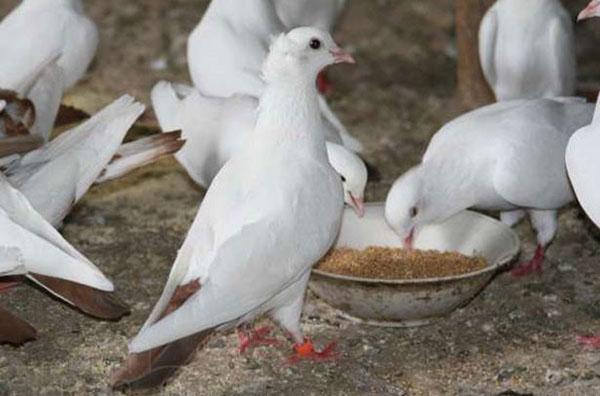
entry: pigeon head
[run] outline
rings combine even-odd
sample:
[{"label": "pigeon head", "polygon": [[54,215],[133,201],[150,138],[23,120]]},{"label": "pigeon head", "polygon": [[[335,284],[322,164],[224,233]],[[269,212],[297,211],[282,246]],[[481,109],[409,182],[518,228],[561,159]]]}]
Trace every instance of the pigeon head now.
[{"label": "pigeon head", "polygon": [[352,207],[359,217],[364,217],[364,192],[367,181],[367,169],[365,163],[357,155],[340,145],[329,143],[327,145],[329,160],[332,166],[337,172],[340,175],[344,191],[344,199],[345,203]]},{"label": "pigeon head", "polygon": [[328,32],[312,27],[300,27],[292,30],[286,34],[281,34],[274,39],[263,67],[263,75],[266,81],[285,80],[289,79],[291,75],[298,77],[305,77],[314,81],[320,71],[330,65],[338,63],[355,63],[353,57],[338,46]]},{"label": "pigeon head", "polygon": [[423,185],[421,168],[418,166],[413,168],[400,177],[393,185],[388,194],[385,205],[385,216],[388,224],[404,241],[407,248],[412,248],[413,237],[416,229],[422,224],[426,214],[427,209],[425,200],[423,198]]},{"label": "pigeon head", "polygon": [[578,21],[594,17],[596,17],[600,16],[600,0],[592,0],[579,14],[577,19]]}]

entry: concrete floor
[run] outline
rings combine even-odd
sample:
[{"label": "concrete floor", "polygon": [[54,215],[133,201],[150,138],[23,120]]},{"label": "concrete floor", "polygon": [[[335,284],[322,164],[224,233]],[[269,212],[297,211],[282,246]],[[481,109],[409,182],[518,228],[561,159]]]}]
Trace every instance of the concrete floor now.
[{"label": "concrete floor", "polygon": [[[303,323],[305,332],[320,344],[336,339],[342,356],[338,363],[287,365],[291,347],[281,332],[275,333],[282,343],[276,348],[260,348],[239,356],[235,334],[225,334],[215,339],[159,393],[169,394],[232,395],[292,394],[489,395],[504,394],[569,395],[600,394],[600,352],[584,349],[575,342],[575,335],[600,333],[600,234],[575,204],[562,212],[559,235],[550,248],[544,274],[516,281],[502,274],[467,307],[429,326],[415,329],[383,329],[352,324],[339,317],[323,303],[309,294]],[[113,279],[121,295],[131,304],[133,313],[118,323],[101,322],[86,317],[27,285],[1,298],[2,302],[38,328],[39,339],[20,348],[0,346],[0,394],[108,394],[108,377],[126,355],[126,341],[138,331],[161,291],[170,266],[203,196],[173,159],[168,159],[116,182],[93,189],[66,220],[63,234]],[[337,87],[331,103],[350,130],[366,144],[366,158],[380,169],[383,181],[368,185],[368,199],[381,201],[393,180],[419,159],[431,135],[459,111],[453,96],[455,83],[452,0],[354,0],[337,33],[340,42],[355,52],[358,65],[338,67],[330,73]],[[159,79],[188,81],[185,59],[185,38],[200,16],[207,1],[193,0],[154,1],[86,0],[87,8],[101,29],[102,43],[96,60],[86,79],[68,95],[67,101],[92,112],[126,91],[148,103],[149,88]],[[600,73],[600,20],[592,20],[577,28],[582,80],[594,80]],[[533,253],[532,235],[527,225],[518,227],[526,257]],[[16,4],[16,0],[0,0],[0,16]],[[168,68],[154,71],[151,64],[164,59]],[[585,0],[570,1],[573,12],[586,4]]]}]

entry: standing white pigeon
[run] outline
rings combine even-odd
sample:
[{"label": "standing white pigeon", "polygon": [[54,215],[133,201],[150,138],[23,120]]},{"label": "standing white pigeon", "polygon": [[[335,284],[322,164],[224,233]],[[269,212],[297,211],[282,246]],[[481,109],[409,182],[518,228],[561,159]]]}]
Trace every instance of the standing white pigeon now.
[{"label": "standing white pigeon", "polygon": [[508,101],[490,105],[466,114],[445,125],[432,139],[420,165],[411,169],[395,182],[387,198],[385,212],[388,223],[410,245],[414,234],[424,225],[441,222],[466,208],[500,211],[502,221],[509,225],[515,224],[528,214],[537,235],[537,249],[534,258],[528,263],[514,270],[513,275],[518,276],[541,270],[546,245],[553,239],[558,227],[557,210],[575,199],[565,169],[565,150],[570,137],[579,128],[590,123],[594,107],[577,98]]},{"label": "standing white pigeon", "polygon": [[[117,319],[128,313],[128,308],[116,297],[112,294],[114,287],[98,268],[72,246],[30,205],[25,196],[11,186],[7,179],[0,173],[0,254],[3,262],[0,268],[0,277],[19,274],[25,274],[31,280],[46,289],[51,293],[88,314],[103,319]],[[35,330],[27,326],[4,310],[0,310],[0,342],[20,343],[35,336]]]},{"label": "standing white pigeon", "polygon": [[313,26],[326,31],[333,32],[337,20],[347,4],[347,0],[273,0],[277,14],[287,30],[303,26]]},{"label": "standing white pigeon", "polygon": [[260,99],[258,119],[251,141],[224,166],[211,185],[176,260],[162,295],[143,328],[130,344],[130,354],[124,366],[113,377],[114,386],[148,387],[161,384],[187,361],[199,344],[215,331],[237,326],[266,313],[288,331],[303,353],[315,354],[312,344],[304,339],[300,327],[300,317],[311,266],[329,250],[337,235],[342,213],[342,187],[339,176],[328,163],[324,138],[319,131],[319,107],[314,80],[319,71],[328,65],[352,60],[350,56],[337,47],[328,33],[312,28],[300,28],[278,37],[274,42],[263,69],[267,87]]},{"label": "standing white pigeon", "polygon": [[[164,132],[181,129],[186,145],[174,155],[195,182],[206,188],[224,165],[234,154],[248,144],[255,126],[259,100],[250,96],[238,95],[228,98],[216,98],[203,96],[198,90],[188,86],[160,81],[152,90],[152,101],[155,113]],[[354,153],[338,144],[326,142],[329,162],[340,175],[343,184],[345,202],[352,207],[361,218],[364,213],[364,191],[367,181],[367,169],[365,163]]]},{"label": "standing white pigeon", "polygon": [[[183,143],[179,138],[180,133],[162,134],[121,145],[125,136],[135,121],[144,112],[144,106],[129,96],[125,95],[106,107],[84,123],[62,134],[42,147],[0,165],[12,185],[24,194],[32,205],[45,219],[56,227],[60,226],[64,218],[100,176],[102,181],[108,180],[118,177],[163,155],[171,153],[180,148]],[[0,148],[4,145],[0,139]]]},{"label": "standing white pigeon", "polygon": [[[266,86],[261,74],[261,67],[268,52],[270,39],[286,30],[277,15],[272,0],[246,0],[242,2],[235,0],[213,0],[198,25],[191,34],[188,41],[188,64],[193,83],[205,96],[228,97],[235,95],[249,95],[259,98]],[[336,143],[341,143],[350,150],[357,152],[363,151],[361,143],[349,134],[344,126],[330,108],[323,97],[319,97],[322,116],[335,131]]]},{"label": "standing white pigeon", "polygon": [[574,32],[572,19],[559,0],[498,0],[486,13],[481,23],[479,35],[479,49],[481,63],[485,77],[492,88],[498,101],[547,97],[570,96],[575,93],[576,77],[576,61]]}]

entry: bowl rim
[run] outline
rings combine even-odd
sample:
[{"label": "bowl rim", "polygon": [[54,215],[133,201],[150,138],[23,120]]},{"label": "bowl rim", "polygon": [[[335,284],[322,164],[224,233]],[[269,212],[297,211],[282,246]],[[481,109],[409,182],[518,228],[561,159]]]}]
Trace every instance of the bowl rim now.
[{"label": "bowl rim", "polygon": [[[394,279],[372,278],[367,278],[336,274],[312,268],[312,272],[318,275],[329,278],[340,280],[372,284],[403,285],[403,286],[416,285],[421,285],[431,283],[444,283],[465,280],[497,271],[511,262],[519,253],[521,248],[518,236],[514,230],[498,220],[478,212],[471,210],[465,210],[453,215],[455,216],[465,212],[480,219],[505,228],[508,232],[508,234],[514,243],[514,248],[509,251],[494,263],[480,270],[459,275],[443,277],[410,279]],[[375,206],[382,205],[382,202],[370,202],[364,206]]]}]

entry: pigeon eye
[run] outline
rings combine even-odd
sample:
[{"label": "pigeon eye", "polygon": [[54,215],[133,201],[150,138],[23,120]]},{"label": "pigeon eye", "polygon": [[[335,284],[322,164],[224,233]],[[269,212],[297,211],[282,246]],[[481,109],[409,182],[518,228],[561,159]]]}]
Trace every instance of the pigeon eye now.
[{"label": "pigeon eye", "polygon": [[341,175],[341,178],[342,182],[346,182],[346,180],[345,176]]},{"label": "pigeon eye", "polygon": [[409,212],[409,216],[412,218],[416,217],[418,214],[418,208],[416,207],[412,207]]},{"label": "pigeon eye", "polygon": [[315,38],[311,39],[309,44],[310,48],[315,49],[313,50],[318,50],[321,46],[321,41],[318,39]]}]

